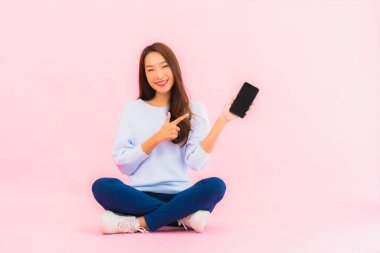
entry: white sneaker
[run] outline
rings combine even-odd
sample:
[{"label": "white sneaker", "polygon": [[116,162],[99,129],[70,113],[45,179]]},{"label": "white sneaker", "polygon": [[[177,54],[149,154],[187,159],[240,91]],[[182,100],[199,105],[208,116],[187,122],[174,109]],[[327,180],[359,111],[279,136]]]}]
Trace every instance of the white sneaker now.
[{"label": "white sneaker", "polygon": [[211,212],[203,210],[200,210],[183,218],[177,221],[179,226],[183,225],[187,231],[187,227],[189,227],[193,229],[195,231],[199,233],[203,231],[209,218]]},{"label": "white sneaker", "polygon": [[140,224],[138,220],[135,216],[131,216],[119,215],[111,211],[107,210],[103,213],[102,219],[102,223],[101,230],[103,234],[124,233],[133,233],[138,231],[144,233],[148,233],[148,232],[145,228],[141,227],[140,228]]}]

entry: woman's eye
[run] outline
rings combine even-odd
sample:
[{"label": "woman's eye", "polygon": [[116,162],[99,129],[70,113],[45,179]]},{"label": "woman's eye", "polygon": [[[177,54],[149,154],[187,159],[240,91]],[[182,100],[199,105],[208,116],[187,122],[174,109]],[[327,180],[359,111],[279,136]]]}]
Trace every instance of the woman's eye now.
[{"label": "woman's eye", "polygon": [[168,67],[168,65],[164,65],[163,67]]}]

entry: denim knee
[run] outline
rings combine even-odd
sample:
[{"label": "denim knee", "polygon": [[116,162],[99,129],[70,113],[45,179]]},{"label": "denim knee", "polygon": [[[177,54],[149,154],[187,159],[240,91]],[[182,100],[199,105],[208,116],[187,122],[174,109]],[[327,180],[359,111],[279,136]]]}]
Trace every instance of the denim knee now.
[{"label": "denim knee", "polygon": [[219,199],[222,199],[224,195],[226,190],[226,186],[225,182],[221,179],[217,177],[212,177],[205,179],[206,185],[206,186],[209,192],[211,192],[216,195]]},{"label": "denim knee", "polygon": [[94,196],[97,196],[99,192],[100,192],[105,189],[108,185],[115,182],[116,181],[118,181],[118,179],[114,178],[107,178],[103,177],[103,178],[96,179],[92,185],[92,191]]}]

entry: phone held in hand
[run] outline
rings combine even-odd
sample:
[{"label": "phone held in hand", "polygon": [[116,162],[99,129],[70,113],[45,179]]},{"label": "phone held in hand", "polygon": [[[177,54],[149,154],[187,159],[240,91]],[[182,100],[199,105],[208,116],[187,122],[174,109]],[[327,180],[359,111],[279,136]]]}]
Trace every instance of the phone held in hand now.
[{"label": "phone held in hand", "polygon": [[259,91],[260,90],[256,87],[247,82],[244,82],[230,108],[229,111],[234,114],[242,118],[244,118],[246,113],[253,102]]}]

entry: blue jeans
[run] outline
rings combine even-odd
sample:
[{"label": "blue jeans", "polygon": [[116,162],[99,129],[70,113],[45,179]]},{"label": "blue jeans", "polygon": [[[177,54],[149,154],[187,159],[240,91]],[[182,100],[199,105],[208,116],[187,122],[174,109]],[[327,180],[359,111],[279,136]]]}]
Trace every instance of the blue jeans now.
[{"label": "blue jeans", "polygon": [[139,217],[144,216],[147,225],[150,231],[155,231],[163,226],[177,226],[176,221],[193,213],[199,210],[207,210],[212,212],[217,203],[223,198],[226,188],[224,181],[216,177],[211,177],[199,181],[189,188],[176,194],[168,194],[140,191],[135,188],[125,184],[117,178],[100,178],[95,181],[92,186],[92,191],[96,200],[103,208],[117,213]]}]

